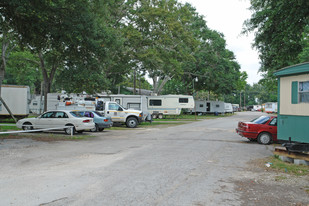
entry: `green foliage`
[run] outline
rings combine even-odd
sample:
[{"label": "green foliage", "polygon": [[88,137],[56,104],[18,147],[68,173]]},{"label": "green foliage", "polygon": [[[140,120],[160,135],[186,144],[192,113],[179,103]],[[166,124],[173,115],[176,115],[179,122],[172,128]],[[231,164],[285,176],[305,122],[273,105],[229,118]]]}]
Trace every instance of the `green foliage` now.
[{"label": "green foliage", "polygon": [[305,29],[309,22],[309,2],[305,0],[292,1],[288,0],[266,1],[267,0],[251,0],[251,5],[250,9],[254,12],[250,19],[245,22],[245,32],[251,31],[255,31],[255,41],[254,45],[260,53],[260,57],[262,65],[261,70],[264,71],[273,71],[292,64],[300,63],[297,57],[303,49],[301,43]]},{"label": "green foliage", "polygon": [[11,52],[7,62],[6,74],[6,78],[4,79],[3,84],[26,85],[30,86],[30,91],[33,93],[39,93],[40,91],[41,83],[42,79],[40,71],[37,65],[32,62],[38,62],[38,58],[31,53],[31,52],[27,50],[23,50],[23,51],[17,48],[15,51]]}]

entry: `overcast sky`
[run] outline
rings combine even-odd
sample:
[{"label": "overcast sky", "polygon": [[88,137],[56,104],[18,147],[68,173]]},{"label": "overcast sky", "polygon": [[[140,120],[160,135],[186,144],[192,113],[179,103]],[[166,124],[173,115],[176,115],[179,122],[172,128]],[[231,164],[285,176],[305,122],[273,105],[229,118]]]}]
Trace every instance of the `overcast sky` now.
[{"label": "overcast sky", "polygon": [[237,61],[241,66],[241,71],[246,71],[248,75],[247,82],[252,85],[253,83],[257,83],[261,78],[260,74],[258,74],[258,70],[260,66],[257,51],[252,49],[251,46],[253,42],[253,33],[248,36],[244,35],[240,35],[244,21],[250,18],[251,14],[249,10],[250,4],[249,0],[179,0],[183,3],[187,2],[196,8],[197,12],[201,15],[203,15],[208,27],[213,30],[216,30],[224,34],[227,44],[227,48],[235,54]]}]

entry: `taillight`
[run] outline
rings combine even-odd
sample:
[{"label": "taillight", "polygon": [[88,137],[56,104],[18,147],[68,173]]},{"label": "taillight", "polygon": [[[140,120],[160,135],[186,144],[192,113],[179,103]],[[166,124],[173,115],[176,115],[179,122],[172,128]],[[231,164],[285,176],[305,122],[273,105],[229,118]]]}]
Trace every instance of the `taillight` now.
[{"label": "taillight", "polygon": [[83,120],[84,123],[89,123],[90,121],[88,118],[87,120]]},{"label": "taillight", "polygon": [[104,119],[104,122],[108,122],[108,119]]}]

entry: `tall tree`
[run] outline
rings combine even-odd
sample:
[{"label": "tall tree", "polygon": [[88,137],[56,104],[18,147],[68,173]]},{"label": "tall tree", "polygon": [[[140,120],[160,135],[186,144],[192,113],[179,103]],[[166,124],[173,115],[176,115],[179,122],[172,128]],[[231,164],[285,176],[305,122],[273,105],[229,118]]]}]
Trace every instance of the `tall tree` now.
[{"label": "tall tree", "polygon": [[[253,46],[258,50],[260,54],[261,66],[260,71],[269,73],[265,78],[273,78],[272,73],[276,70],[286,66],[299,63],[306,60],[306,58],[300,59],[298,55],[308,48],[303,41],[308,42],[309,9],[309,1],[305,0],[289,1],[291,0],[278,0],[274,1],[266,0],[250,0],[251,4],[250,10],[253,11],[251,18],[244,22],[244,26],[243,33],[250,32],[255,32],[255,38]],[[267,80],[268,82],[273,80]]]},{"label": "tall tree", "polygon": [[132,49],[132,61],[136,63],[136,67],[149,73],[153,80],[154,84],[154,92],[159,93],[162,89],[164,84],[170,79],[176,75],[182,74],[182,62],[186,59],[192,58],[192,55],[187,51],[188,45],[191,47],[196,47],[196,42],[187,25],[191,14],[187,7],[185,7],[174,0],[166,0],[162,1],[156,0],[132,0],[127,3],[132,7],[127,17],[127,25],[125,35],[127,39],[127,43]]},{"label": "tall tree", "polygon": [[[71,59],[78,60],[80,64],[88,64],[89,62],[98,61],[97,56],[104,56],[108,50],[106,47],[111,44],[114,40],[112,33],[106,30],[108,29],[96,11],[112,2],[110,1],[104,4],[100,0],[94,1],[81,0],[45,1],[36,2],[24,0],[14,1],[6,0],[0,4],[2,18],[6,19],[8,23],[19,35],[21,44],[31,49],[33,53],[37,54],[39,58],[39,64],[44,81],[44,88],[45,98],[49,91],[58,68],[68,69],[66,63]],[[47,104],[47,97],[45,99],[45,111]]]}]

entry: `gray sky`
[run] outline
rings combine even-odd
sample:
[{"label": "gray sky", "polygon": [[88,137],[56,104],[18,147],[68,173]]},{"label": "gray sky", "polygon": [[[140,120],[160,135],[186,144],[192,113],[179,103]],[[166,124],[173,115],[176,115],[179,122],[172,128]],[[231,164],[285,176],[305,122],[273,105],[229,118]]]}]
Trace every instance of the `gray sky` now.
[{"label": "gray sky", "polygon": [[244,35],[240,35],[244,21],[250,18],[251,14],[249,10],[250,4],[249,0],[179,0],[183,3],[187,2],[196,8],[197,12],[201,15],[203,15],[208,27],[211,29],[216,30],[224,34],[227,44],[227,48],[235,54],[237,61],[241,66],[241,71],[246,71],[248,75],[247,82],[252,85],[253,83],[257,83],[261,78],[260,74],[258,74],[258,70],[260,66],[257,51],[252,49],[251,46],[253,42],[253,33],[248,36]]}]

